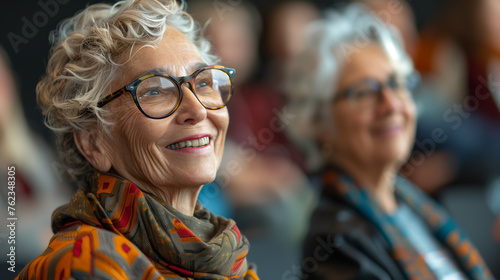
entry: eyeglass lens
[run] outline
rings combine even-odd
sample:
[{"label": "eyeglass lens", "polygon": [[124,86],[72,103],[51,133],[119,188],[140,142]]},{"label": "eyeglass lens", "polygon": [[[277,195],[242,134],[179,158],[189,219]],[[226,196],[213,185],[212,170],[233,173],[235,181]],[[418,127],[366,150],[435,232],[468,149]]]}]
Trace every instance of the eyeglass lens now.
[{"label": "eyeglass lens", "polygon": [[[177,106],[181,95],[174,80],[164,76],[152,76],[142,81],[138,86],[136,90],[137,99],[143,111],[151,117],[162,117],[171,113]],[[198,74],[194,79],[192,86],[197,97],[204,107],[208,109],[218,109],[225,106],[231,96],[231,82],[229,77],[224,71],[217,69],[206,69]]]},{"label": "eyeglass lens", "polygon": [[377,101],[380,95],[382,94],[383,88],[387,86],[391,91],[399,95],[399,94],[409,92],[407,91],[404,79],[395,76],[391,76],[388,81],[384,84],[377,80],[373,79],[367,79],[360,83],[355,87],[351,89],[351,93],[348,97],[353,105],[370,107],[374,105]]}]

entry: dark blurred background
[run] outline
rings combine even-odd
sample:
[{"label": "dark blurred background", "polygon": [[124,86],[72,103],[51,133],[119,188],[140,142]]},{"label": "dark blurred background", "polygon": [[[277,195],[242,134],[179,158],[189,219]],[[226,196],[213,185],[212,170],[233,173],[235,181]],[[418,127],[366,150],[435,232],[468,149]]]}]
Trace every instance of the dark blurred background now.
[{"label": "dark blurred background", "polygon": [[[416,142],[423,143],[431,136],[434,128],[444,128],[450,139],[427,156],[426,149],[416,144],[415,152],[426,153],[425,163],[406,165],[406,176],[445,205],[475,243],[495,274],[500,278],[500,242],[493,240],[493,226],[500,213],[500,182],[499,177],[500,157],[493,156],[500,151],[497,137],[500,133],[500,112],[491,101],[495,115],[490,127],[487,120],[477,122],[465,116],[459,130],[451,127],[442,114],[457,104],[463,104],[468,91],[478,85],[477,77],[489,77],[489,70],[474,64],[477,57],[464,37],[474,41],[477,32],[471,22],[487,15],[469,16],[469,7],[475,7],[476,0],[387,0],[409,4],[411,14],[399,14],[394,17],[415,29],[418,38],[413,46],[406,46],[413,56],[428,88],[420,89],[424,94],[415,97],[422,108]],[[199,196],[202,203],[215,212],[235,219],[244,234],[248,236],[252,245],[248,261],[257,262],[262,279],[278,279],[300,261],[301,238],[308,225],[309,214],[315,202],[314,182],[308,182],[300,171],[301,178],[289,176],[288,170],[297,170],[301,168],[300,156],[296,156],[285,136],[276,134],[274,139],[256,160],[248,164],[249,172],[232,179],[233,187],[225,189],[229,194],[225,198],[217,184]],[[10,60],[10,67],[16,83],[18,95],[29,127],[40,138],[33,138],[33,145],[40,150],[55,150],[55,137],[43,124],[42,115],[36,103],[36,85],[45,71],[50,49],[49,34],[60,22],[93,3],[113,3],[117,1],[91,0],[30,0],[4,1],[0,3],[0,42]],[[234,16],[244,30],[246,24],[252,26],[243,40],[254,35],[257,52],[246,61],[248,69],[240,68],[223,61],[226,65],[237,69],[240,81],[237,92],[229,107],[232,125],[243,124],[229,129],[226,156],[253,131],[254,135],[269,123],[269,113],[283,104],[279,93],[281,62],[286,68],[287,46],[270,50],[272,36],[279,37],[284,30],[271,30],[276,16],[277,7],[291,1],[267,0],[246,1],[240,0],[202,0],[196,2],[217,3],[232,7],[244,7],[239,12],[251,18]],[[51,204],[48,208],[28,207],[38,196],[34,185],[32,193],[18,194],[26,209],[24,216],[39,219],[35,213],[46,218],[40,227],[49,230],[51,209],[69,200],[68,196],[49,203],[45,197],[38,198],[43,205]],[[453,96],[440,107],[436,105],[441,87],[434,87],[434,80],[446,82],[437,75],[433,78],[433,71],[440,72],[439,63],[447,73],[462,69],[444,92]],[[48,231],[31,254],[19,255],[17,272],[36,255],[40,254],[52,234]],[[45,161],[58,179],[60,190],[74,191],[70,183],[64,182],[58,170],[60,162],[47,157]],[[0,223],[0,279],[9,279],[13,274],[5,273],[3,219]],[[335,7],[345,2],[338,0],[302,1],[314,5],[319,15],[328,8]],[[40,236],[37,226],[29,230],[17,229],[24,241],[29,239],[29,235]],[[240,57],[222,44],[213,44],[219,52]],[[464,54],[456,54],[447,48],[450,42],[462,49]],[[224,30],[220,25],[215,31],[207,29],[214,40],[218,39],[216,32]],[[44,189],[50,197],[60,191]],[[382,0],[358,0],[366,3],[385,2]],[[497,235],[500,240],[500,218],[497,223]],[[243,114],[239,108],[249,108],[248,115]],[[495,50],[493,57],[500,58],[500,50]],[[274,254],[282,249],[289,255]],[[7,115],[4,124],[14,121]],[[471,80],[469,88],[461,82]],[[439,52],[439,45],[444,47],[444,54]],[[440,23],[440,18],[446,18],[446,24]],[[247,189],[240,186],[249,181]],[[4,209],[0,209],[0,217],[4,216]],[[247,125],[250,132],[240,128]],[[441,55],[449,60],[440,61]],[[455,61],[464,62],[456,67]],[[194,0],[187,2],[195,7]],[[0,189],[0,199],[5,200]],[[4,163],[0,152],[0,164]],[[499,14],[491,18],[500,18]],[[499,93],[490,88],[492,93]],[[7,164],[11,164],[7,156]]]},{"label": "dark blurred background", "polygon": [[[53,142],[53,136],[43,124],[41,114],[36,104],[35,86],[44,72],[47,63],[50,46],[49,39],[49,33],[54,30],[60,21],[71,16],[89,4],[98,3],[113,3],[117,1],[109,1],[91,0],[87,1],[73,0],[22,0],[18,1],[2,1],[0,5],[0,43],[5,49],[12,62],[12,66],[18,85],[23,107],[31,128],[48,140]],[[417,0],[409,2],[414,10],[416,17],[417,25],[419,29],[432,19],[445,1]],[[276,4],[287,1],[271,0],[248,1],[254,3],[265,19],[267,12],[272,10]],[[342,2],[337,0],[318,0],[314,1],[321,10]],[[55,8],[50,5],[51,14],[45,12],[43,6],[49,3],[56,3]],[[240,1],[230,0],[225,2],[235,3]],[[27,22],[31,23],[31,27],[26,27]]]}]

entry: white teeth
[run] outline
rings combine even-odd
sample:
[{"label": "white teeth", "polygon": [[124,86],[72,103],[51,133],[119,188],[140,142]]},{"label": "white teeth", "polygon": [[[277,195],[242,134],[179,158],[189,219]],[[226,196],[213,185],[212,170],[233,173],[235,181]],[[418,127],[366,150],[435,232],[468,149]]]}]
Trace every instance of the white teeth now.
[{"label": "white teeth", "polygon": [[199,139],[193,140],[189,140],[172,144],[166,147],[169,149],[174,150],[193,147],[198,147],[208,145],[210,141],[209,137],[204,137]]}]

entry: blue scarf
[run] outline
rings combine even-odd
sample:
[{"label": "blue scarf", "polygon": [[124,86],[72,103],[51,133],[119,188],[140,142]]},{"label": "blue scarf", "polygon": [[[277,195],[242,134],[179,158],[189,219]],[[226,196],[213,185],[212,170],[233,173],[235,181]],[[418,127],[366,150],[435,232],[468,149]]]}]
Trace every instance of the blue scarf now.
[{"label": "blue scarf", "polygon": [[[389,243],[392,250],[392,256],[403,269],[407,279],[436,279],[426,264],[424,259],[403,235],[394,222],[392,217],[385,213],[369,192],[358,185],[353,179],[334,168],[329,167],[324,171],[323,176],[325,191],[329,192],[341,197],[375,225]],[[479,253],[466,236],[453,221],[443,208],[404,178],[397,176],[395,182],[395,194],[398,199],[409,206],[428,226],[436,239],[449,248],[451,252],[455,255],[467,274],[471,279],[484,280],[493,280],[494,278]]]}]

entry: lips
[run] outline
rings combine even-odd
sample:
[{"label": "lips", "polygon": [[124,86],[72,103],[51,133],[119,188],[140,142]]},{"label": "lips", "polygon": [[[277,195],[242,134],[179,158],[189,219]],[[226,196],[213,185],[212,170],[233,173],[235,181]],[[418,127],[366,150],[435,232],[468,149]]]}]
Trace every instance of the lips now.
[{"label": "lips", "polygon": [[169,145],[165,148],[172,150],[176,150],[190,148],[196,148],[205,146],[209,144],[211,139],[207,136],[196,139],[194,139],[182,141]]},{"label": "lips", "polygon": [[401,125],[388,125],[390,126],[381,127],[373,130],[373,133],[378,136],[393,136],[398,134],[403,130],[403,126]]}]

